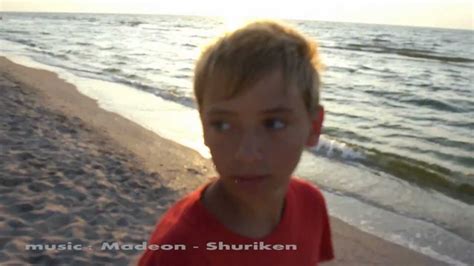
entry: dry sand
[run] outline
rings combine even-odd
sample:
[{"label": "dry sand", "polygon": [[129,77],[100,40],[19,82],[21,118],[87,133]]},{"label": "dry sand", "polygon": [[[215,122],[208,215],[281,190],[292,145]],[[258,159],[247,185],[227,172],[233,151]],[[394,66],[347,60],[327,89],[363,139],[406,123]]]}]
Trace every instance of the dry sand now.
[{"label": "dry sand", "polygon": [[[59,79],[55,73],[19,66],[0,56],[0,264],[86,265],[92,262],[99,264],[127,265],[135,261],[140,251],[120,251],[100,250],[103,241],[118,242],[125,244],[139,244],[147,240],[161,214],[181,196],[205,182],[208,177],[214,174],[211,162],[203,158],[195,151],[163,138],[118,115],[99,108],[95,101],[79,93],[74,86]],[[337,259],[324,265],[445,265],[405,248],[365,233],[335,218],[331,218],[336,255]],[[25,251],[25,244],[68,244],[83,244],[86,250],[46,251]]]}]

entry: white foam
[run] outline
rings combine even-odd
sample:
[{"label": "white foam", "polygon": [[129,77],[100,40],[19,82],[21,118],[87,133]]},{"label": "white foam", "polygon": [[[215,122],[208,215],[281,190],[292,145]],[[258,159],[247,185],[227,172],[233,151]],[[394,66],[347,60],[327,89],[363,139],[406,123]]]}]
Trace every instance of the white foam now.
[{"label": "white foam", "polygon": [[363,231],[391,242],[395,243],[432,258],[446,263],[450,265],[463,266],[472,265],[473,251],[473,243],[462,239],[439,227],[425,221],[414,219],[369,205],[360,200],[339,195],[335,193],[324,191],[324,195],[328,203],[329,207],[330,215],[334,216],[353,226],[357,227]]},{"label": "white foam", "polygon": [[320,139],[317,147],[312,149],[318,154],[321,154],[328,157],[333,157],[345,159],[362,159],[366,157],[362,153],[357,151],[353,148],[349,147],[347,144],[330,139],[324,135]]}]

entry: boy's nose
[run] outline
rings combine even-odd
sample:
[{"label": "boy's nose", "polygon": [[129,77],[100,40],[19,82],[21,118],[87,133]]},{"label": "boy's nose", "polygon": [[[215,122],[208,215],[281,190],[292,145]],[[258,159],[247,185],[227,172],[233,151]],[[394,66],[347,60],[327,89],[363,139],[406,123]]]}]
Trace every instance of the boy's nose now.
[{"label": "boy's nose", "polygon": [[258,136],[254,133],[247,133],[243,134],[238,147],[236,154],[236,159],[240,160],[244,162],[252,162],[262,160],[263,158],[261,151],[261,147],[259,141],[260,143]]}]

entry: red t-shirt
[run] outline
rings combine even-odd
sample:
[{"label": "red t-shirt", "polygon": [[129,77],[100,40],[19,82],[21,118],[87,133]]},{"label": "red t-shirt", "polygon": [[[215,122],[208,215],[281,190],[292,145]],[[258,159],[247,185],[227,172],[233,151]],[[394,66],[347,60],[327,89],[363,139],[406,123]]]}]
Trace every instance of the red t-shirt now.
[{"label": "red t-shirt", "polygon": [[201,187],[184,198],[166,212],[157,226],[148,243],[148,248],[140,259],[138,265],[181,266],[221,265],[228,266],[265,266],[269,265],[294,266],[314,266],[323,261],[330,260],[334,257],[328,215],[324,198],[321,192],[311,184],[301,179],[292,178],[285,199],[285,206],[282,218],[276,228],[268,235],[260,239],[253,239],[239,235],[229,230],[214,217],[209,212],[200,201],[201,196],[207,185]]}]

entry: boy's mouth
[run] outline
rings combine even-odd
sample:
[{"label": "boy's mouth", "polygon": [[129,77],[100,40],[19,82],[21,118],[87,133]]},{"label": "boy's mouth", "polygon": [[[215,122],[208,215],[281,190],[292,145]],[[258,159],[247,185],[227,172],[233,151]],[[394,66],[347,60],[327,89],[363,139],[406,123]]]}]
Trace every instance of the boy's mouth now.
[{"label": "boy's mouth", "polygon": [[258,183],[264,180],[270,176],[268,175],[241,175],[237,176],[234,176],[234,179],[235,183],[246,184],[253,184]]}]

